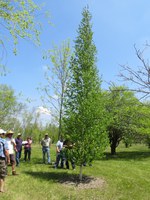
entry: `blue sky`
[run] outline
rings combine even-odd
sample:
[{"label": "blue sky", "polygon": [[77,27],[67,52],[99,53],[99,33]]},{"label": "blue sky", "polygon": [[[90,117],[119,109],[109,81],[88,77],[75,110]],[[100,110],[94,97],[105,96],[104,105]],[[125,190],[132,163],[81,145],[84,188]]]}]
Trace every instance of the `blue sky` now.
[{"label": "blue sky", "polygon": [[[1,78],[1,82],[9,85],[18,93],[22,93],[24,98],[29,98],[33,100],[32,105],[41,107],[40,96],[36,88],[40,85],[39,84],[44,82],[44,74],[43,67],[49,62],[42,59],[43,51],[48,49],[52,49],[54,44],[60,45],[65,40],[69,38],[72,44],[76,37],[79,24],[82,18],[82,10],[87,4],[92,15],[92,19],[94,36],[94,42],[98,52],[97,57],[98,59],[97,66],[104,82],[102,85],[103,88],[107,88],[107,84],[105,82],[113,81],[121,85],[123,83],[118,81],[119,77],[118,76],[120,68],[120,64],[128,64],[131,66],[136,67],[138,63],[133,46],[135,43],[138,48],[142,48],[144,43],[150,40],[150,1],[148,0],[73,0],[36,0],[35,2],[39,4],[45,2],[45,6],[38,18],[42,23],[41,43],[40,47],[35,46],[32,42],[21,40],[19,42],[17,56],[13,55],[12,50],[12,44],[6,41],[6,52],[4,60],[10,71],[10,73],[6,76]],[[53,25],[49,25],[44,15],[45,10],[50,13],[50,19]]]}]

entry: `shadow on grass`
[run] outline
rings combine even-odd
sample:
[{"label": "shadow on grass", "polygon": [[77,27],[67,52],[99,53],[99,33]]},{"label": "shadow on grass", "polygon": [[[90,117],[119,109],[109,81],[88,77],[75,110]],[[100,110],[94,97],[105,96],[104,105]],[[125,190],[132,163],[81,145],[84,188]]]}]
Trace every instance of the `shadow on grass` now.
[{"label": "shadow on grass", "polygon": [[[32,178],[34,178],[42,180],[42,179],[47,181],[52,180],[52,181],[64,184],[64,183],[69,184],[73,184],[77,186],[77,185],[82,182],[79,179],[79,175],[75,174],[69,174],[66,172],[60,172],[54,169],[56,171],[52,172],[42,172],[44,171],[37,172],[27,171],[23,172],[28,175],[32,176]],[[92,177],[87,176],[83,176],[82,183],[83,184],[87,184],[91,182],[94,178]]]},{"label": "shadow on grass", "polygon": [[109,159],[116,160],[142,160],[148,158],[150,158],[150,152],[143,152],[145,151],[141,152],[135,151],[129,152],[125,152],[126,151],[122,152],[117,152],[116,155],[112,155],[109,153],[105,153],[106,157],[102,159],[105,160],[111,160]]}]

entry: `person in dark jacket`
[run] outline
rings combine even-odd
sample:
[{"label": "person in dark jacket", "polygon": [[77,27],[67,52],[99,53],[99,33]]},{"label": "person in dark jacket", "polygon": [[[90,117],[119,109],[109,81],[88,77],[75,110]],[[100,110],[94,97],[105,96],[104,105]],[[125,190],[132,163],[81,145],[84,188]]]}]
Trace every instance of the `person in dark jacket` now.
[{"label": "person in dark jacket", "polygon": [[15,138],[16,146],[16,150],[17,148],[16,155],[16,166],[19,166],[20,162],[21,155],[22,149],[22,142],[21,133],[18,133],[16,140]]},{"label": "person in dark jacket", "polygon": [[75,164],[73,156],[71,152],[71,148],[72,149],[74,145],[69,139],[65,139],[67,140],[64,140],[63,144],[63,148],[65,160],[66,168],[69,169],[70,168],[69,163],[70,160],[72,167],[73,171],[75,168]]}]

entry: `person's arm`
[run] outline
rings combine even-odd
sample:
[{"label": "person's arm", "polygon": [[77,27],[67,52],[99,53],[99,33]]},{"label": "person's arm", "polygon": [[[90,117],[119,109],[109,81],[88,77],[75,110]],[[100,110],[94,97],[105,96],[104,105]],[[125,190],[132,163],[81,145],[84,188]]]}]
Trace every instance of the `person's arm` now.
[{"label": "person's arm", "polygon": [[56,147],[56,152],[59,153],[60,151],[58,144]]},{"label": "person's arm", "polygon": [[15,144],[15,139],[12,139],[11,141],[12,145],[13,143],[14,149],[17,153],[16,142]]},{"label": "person's arm", "polygon": [[7,162],[7,164],[11,164],[10,163],[9,151],[5,149],[5,154]]},{"label": "person's arm", "polygon": [[30,146],[32,143],[32,139],[30,139],[29,142]]},{"label": "person's arm", "polygon": [[51,139],[49,137],[49,149],[51,145]]}]

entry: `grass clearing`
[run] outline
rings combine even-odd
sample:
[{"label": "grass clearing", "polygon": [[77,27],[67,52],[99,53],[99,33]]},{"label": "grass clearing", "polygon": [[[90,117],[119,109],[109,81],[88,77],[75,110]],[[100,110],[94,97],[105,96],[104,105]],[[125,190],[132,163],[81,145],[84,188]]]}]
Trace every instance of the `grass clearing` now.
[{"label": "grass clearing", "polygon": [[[31,162],[23,162],[21,159],[21,165],[16,169],[20,176],[11,176],[11,175],[6,178],[6,193],[0,195],[0,199],[7,200],[30,200],[28,199],[37,200],[37,199],[44,200],[103,200],[150,200],[150,151],[146,146],[142,145],[134,145],[129,148],[125,148],[121,145],[117,150],[117,154],[114,158],[109,155],[109,148],[106,154],[106,158],[94,162],[92,167],[88,166],[84,167],[83,174],[87,176],[91,176],[99,178],[105,181],[104,185],[99,187],[95,189],[82,189],[75,186],[68,185],[62,184],[61,180],[66,179],[66,177],[72,177],[78,175],[79,171],[79,167],[76,167],[76,170],[54,169],[52,165],[48,165],[42,164],[42,154],[40,145],[33,145],[32,151]],[[55,145],[53,145],[51,151],[51,155],[53,163],[55,160]],[[11,172],[11,167],[8,167],[8,171]]]}]

